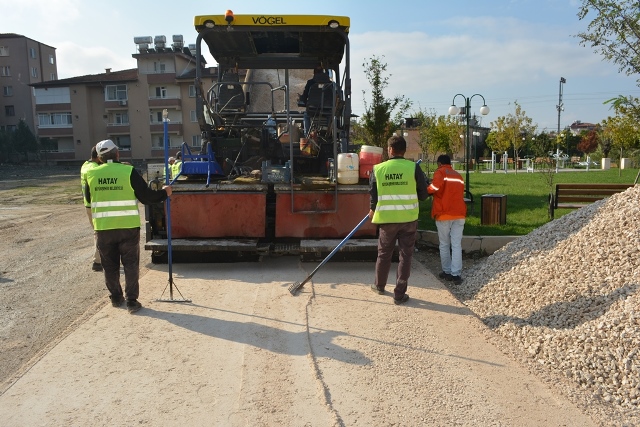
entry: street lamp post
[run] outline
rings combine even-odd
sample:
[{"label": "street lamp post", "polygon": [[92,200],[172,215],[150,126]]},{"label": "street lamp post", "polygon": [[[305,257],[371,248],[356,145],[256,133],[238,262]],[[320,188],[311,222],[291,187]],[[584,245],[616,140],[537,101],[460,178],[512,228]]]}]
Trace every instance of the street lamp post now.
[{"label": "street lamp post", "polygon": [[460,95],[465,101],[465,109],[464,111],[466,124],[465,141],[465,162],[466,168],[465,193],[465,197],[471,200],[472,198],[469,188],[469,160],[470,124],[470,107],[471,99],[477,96],[482,97],[483,105],[480,109],[480,113],[483,115],[487,115],[490,111],[483,96],[479,94],[475,94],[470,97],[467,97],[460,93],[453,96],[452,105],[450,106],[448,111],[449,115],[456,115],[460,113],[460,109],[455,104],[455,99]]},{"label": "street lamp post", "polygon": [[[558,112],[557,134],[557,138],[559,137],[560,133],[560,129],[561,111],[565,110],[562,102],[563,88],[563,84],[566,83],[566,79],[561,76],[559,86],[559,101],[556,107]],[[560,157],[559,142],[557,139],[556,159],[556,173],[558,173],[559,161]]]}]

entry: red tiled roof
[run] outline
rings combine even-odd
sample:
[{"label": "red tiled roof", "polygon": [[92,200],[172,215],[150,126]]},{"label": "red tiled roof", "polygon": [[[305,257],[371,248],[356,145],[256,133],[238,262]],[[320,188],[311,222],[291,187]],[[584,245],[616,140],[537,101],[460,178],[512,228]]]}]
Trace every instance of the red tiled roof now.
[{"label": "red tiled roof", "polygon": [[133,81],[138,80],[138,68],[130,69],[105,73],[81,76],[64,79],[42,82],[31,84],[34,87],[44,87],[67,86],[77,84],[96,84]]}]

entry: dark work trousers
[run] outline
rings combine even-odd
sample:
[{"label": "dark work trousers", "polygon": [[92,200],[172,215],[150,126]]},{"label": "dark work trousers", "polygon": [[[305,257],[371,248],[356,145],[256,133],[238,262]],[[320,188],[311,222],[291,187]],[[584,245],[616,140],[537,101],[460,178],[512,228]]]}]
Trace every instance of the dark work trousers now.
[{"label": "dark work trousers", "polygon": [[418,220],[406,223],[379,224],[378,253],[376,264],[375,279],[375,284],[380,290],[384,290],[387,282],[394,250],[397,240],[399,253],[399,262],[396,275],[396,285],[394,291],[394,298],[399,299],[403,297],[407,290],[408,282],[410,275],[411,265],[416,239]]},{"label": "dark work trousers", "polygon": [[139,247],[140,233],[140,228],[135,228],[131,229],[123,229],[105,230],[97,231],[97,243],[101,258],[105,277],[105,283],[112,296],[124,295],[120,283],[120,262],[123,266],[125,278],[125,293],[126,299],[131,300],[137,299],[139,295],[139,259],[140,251]]}]

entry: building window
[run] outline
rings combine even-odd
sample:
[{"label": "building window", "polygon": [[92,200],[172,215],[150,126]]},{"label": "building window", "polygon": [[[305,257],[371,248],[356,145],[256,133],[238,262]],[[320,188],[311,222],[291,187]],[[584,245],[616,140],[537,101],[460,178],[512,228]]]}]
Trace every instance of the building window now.
[{"label": "building window", "polygon": [[196,110],[191,110],[190,113],[190,118],[191,122],[197,122]]},{"label": "building window", "polygon": [[1,66],[0,69],[0,75],[6,77],[11,76],[10,66]]},{"label": "building window", "polygon": [[115,113],[114,116],[114,122],[115,124],[124,125],[129,124],[129,120],[128,113],[124,112],[126,113]]},{"label": "building window", "polygon": [[72,117],[71,113],[55,113],[51,114],[51,124],[56,125],[71,125],[72,123]]},{"label": "building window", "polygon": [[51,81],[56,80],[56,75],[55,73],[51,73],[50,75],[50,79]]},{"label": "building window", "polygon": [[164,73],[166,69],[166,64],[162,63],[154,62],[154,71],[157,73]]},{"label": "building window", "polygon": [[29,52],[30,58],[35,59],[36,57],[36,49],[34,48],[29,48]]},{"label": "building window", "polygon": [[131,150],[131,139],[129,135],[123,135],[119,136],[114,136],[110,138],[115,142],[119,149],[128,151]]},{"label": "building window", "polygon": [[12,86],[4,86],[3,89],[3,96],[11,96],[13,95],[13,91]]},{"label": "building window", "polygon": [[167,96],[167,91],[166,87],[156,87],[156,98],[166,98]]},{"label": "building window", "polygon": [[201,135],[193,135],[192,138],[192,144],[190,144],[194,147],[201,147]]},{"label": "building window", "polygon": [[0,56],[9,56],[9,47],[5,46],[0,46]]},{"label": "building window", "polygon": [[[164,148],[164,135],[159,134],[157,135],[152,135],[152,149],[160,149]],[[175,137],[169,134],[168,138],[169,138],[168,144],[169,142],[169,147],[175,148],[179,148],[182,144],[182,139],[179,137]]]},{"label": "building window", "polygon": [[53,65],[55,64],[55,60],[54,55],[50,54],[49,57],[49,62],[52,66]]},{"label": "building window", "polygon": [[196,95],[195,85],[189,85],[189,97],[195,97]]},{"label": "building window", "polygon": [[31,67],[31,76],[35,78],[39,77],[38,76],[38,71],[37,67]]},{"label": "building window", "polygon": [[39,127],[48,127],[67,126],[72,125],[72,116],[70,112],[68,113],[42,113],[38,114],[38,123]]},{"label": "building window", "polygon": [[127,85],[107,85],[105,91],[106,97],[106,101],[127,100]]},{"label": "building window", "polygon": [[15,116],[15,109],[13,105],[9,105],[5,106],[5,115],[9,117],[14,116]]}]

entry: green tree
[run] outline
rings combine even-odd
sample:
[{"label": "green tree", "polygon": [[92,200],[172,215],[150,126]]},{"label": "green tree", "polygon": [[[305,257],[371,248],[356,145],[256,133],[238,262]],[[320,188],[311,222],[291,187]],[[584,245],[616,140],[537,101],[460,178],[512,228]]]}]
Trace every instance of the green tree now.
[{"label": "green tree", "polygon": [[[518,102],[514,101],[515,108],[513,114],[509,114],[511,121],[510,136],[513,142],[514,162],[518,162],[520,156],[520,152],[527,144],[527,138],[531,138],[535,134],[537,126],[533,124],[533,120],[529,117]],[[517,174],[517,166],[515,170]]]},{"label": "green tree", "polygon": [[487,136],[485,140],[485,143],[488,149],[492,151],[496,151],[496,146],[497,148],[499,144],[496,140],[496,132],[494,131],[490,131]]},{"label": "green tree", "polygon": [[588,155],[594,152],[598,148],[600,141],[600,137],[597,131],[594,129],[583,135],[580,141],[577,146],[577,149],[584,153]]},{"label": "green tree", "polygon": [[531,138],[535,134],[536,128],[531,118],[527,116],[521,105],[516,100],[514,103],[514,112],[507,115],[498,117],[495,121],[491,122],[490,125],[495,136],[492,138],[490,147],[495,151],[507,151],[511,148],[513,151],[514,162],[517,164],[520,152],[527,143],[527,137]]},{"label": "green tree", "polygon": [[640,121],[640,99],[636,97],[619,95],[618,97],[609,100],[604,102],[611,104],[614,109],[623,115],[629,115],[637,121]]},{"label": "green tree", "polygon": [[11,133],[5,130],[0,130],[0,162],[8,162],[10,158],[10,152],[12,148],[12,144]]},{"label": "green tree", "polygon": [[422,111],[418,111],[413,114],[414,121],[417,123],[418,138],[417,142],[419,146],[424,157],[429,158],[429,154],[432,152],[430,146],[430,139],[429,130],[432,125],[431,121],[433,120],[434,113],[429,113]]},{"label": "green tree", "polygon": [[[640,32],[639,5],[637,0],[583,0],[577,17],[582,20],[595,15],[588,25],[587,30],[577,34],[581,45],[591,47],[609,61],[619,66],[619,72],[624,72],[627,76],[640,74]],[[624,105],[635,114],[636,119],[640,119],[640,106],[638,98],[620,95],[619,97],[608,101],[618,105]],[[637,83],[640,87],[640,79],[636,79]]]},{"label": "green tree", "polygon": [[29,162],[29,153],[37,153],[39,147],[37,139],[24,120],[20,120],[13,135],[13,144],[16,151],[24,155],[24,156],[28,165]]},{"label": "green tree", "polygon": [[[612,147],[612,141],[610,135],[604,131],[604,129],[603,128],[600,132],[600,143],[599,148],[602,153],[602,157],[604,158],[608,158],[610,154]],[[604,120],[603,123],[604,125]]]},{"label": "green tree", "polygon": [[437,117],[433,131],[434,135],[434,143],[433,150],[437,152],[443,152],[453,157],[455,153],[459,152],[463,145],[464,140],[459,136],[464,133],[464,129],[465,129],[455,117],[448,115],[441,115]]},{"label": "green tree", "polygon": [[491,129],[486,142],[488,147],[493,151],[500,153],[506,151],[508,151],[511,146],[511,140],[508,133],[509,124],[506,116],[500,116],[494,121],[490,122]]},{"label": "green tree", "polygon": [[40,138],[40,149],[43,150],[45,165],[48,165],[48,156],[49,158],[48,152],[51,150],[52,146],[52,140],[48,137],[42,137],[44,138]]},{"label": "green tree", "polygon": [[368,144],[380,147],[385,147],[388,139],[401,126],[404,113],[410,108],[412,102],[401,95],[390,98],[385,98],[384,94],[384,90],[388,87],[390,75],[386,77],[387,64],[382,62],[379,57],[373,56],[370,61],[363,64],[365,70],[365,74],[371,86],[371,103],[369,104],[364,98],[366,91],[363,90],[363,97],[365,108],[365,112],[362,117],[362,125],[366,133],[366,137]]},{"label": "green tree", "polygon": [[438,115],[434,112],[420,111],[414,114],[420,123],[418,127],[419,137],[418,143],[426,156],[431,154],[434,161],[439,154],[445,153],[451,156],[459,151],[462,145],[462,141],[459,136],[463,130],[457,120],[451,116]]},{"label": "green tree", "polygon": [[[609,117],[603,121],[603,133],[605,138],[608,137],[611,141],[613,147],[619,150],[619,167],[621,168],[621,161],[624,156],[625,151],[633,147],[637,147],[640,136],[640,131],[636,122],[629,115],[617,115],[613,117]],[[619,172],[621,175],[621,170]]]},{"label": "green tree", "polygon": [[536,144],[532,144],[532,151],[536,157],[548,159],[549,157],[549,152],[555,151],[555,139],[549,136],[549,133],[543,132],[536,136],[535,143]]},{"label": "green tree", "polygon": [[571,146],[572,136],[571,132],[568,127],[560,132],[556,137],[556,142],[559,149],[560,153],[564,153],[564,155],[569,156],[570,154],[570,150]]},{"label": "green tree", "polygon": [[367,136],[366,130],[364,128],[361,122],[355,120],[351,120],[350,129],[350,134],[351,134],[350,138],[353,144],[362,145],[366,144]]},{"label": "green tree", "polygon": [[591,165],[591,159],[590,154],[596,151],[599,145],[600,141],[600,137],[598,131],[594,129],[586,133],[582,136],[580,141],[577,146],[577,149],[586,154],[587,170],[589,170]]}]

